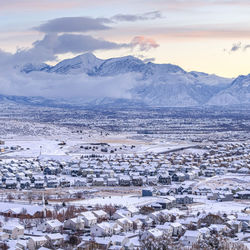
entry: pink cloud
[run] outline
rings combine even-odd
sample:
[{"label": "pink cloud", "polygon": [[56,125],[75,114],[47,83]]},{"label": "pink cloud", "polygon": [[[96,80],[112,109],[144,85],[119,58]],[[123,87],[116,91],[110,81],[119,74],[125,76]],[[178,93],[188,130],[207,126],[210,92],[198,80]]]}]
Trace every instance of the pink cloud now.
[{"label": "pink cloud", "polygon": [[142,51],[147,51],[153,48],[155,48],[159,47],[159,43],[158,45],[155,40],[151,38],[149,38],[142,36],[137,36],[133,38],[131,42],[132,46],[135,47],[139,46],[139,49]]}]

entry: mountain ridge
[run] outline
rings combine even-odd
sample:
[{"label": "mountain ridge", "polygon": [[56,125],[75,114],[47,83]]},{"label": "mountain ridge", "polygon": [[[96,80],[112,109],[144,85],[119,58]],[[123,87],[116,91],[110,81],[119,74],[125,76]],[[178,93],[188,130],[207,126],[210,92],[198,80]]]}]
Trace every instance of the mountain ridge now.
[{"label": "mountain ridge", "polygon": [[[80,74],[85,74],[92,78],[104,78],[111,77],[110,81],[112,81],[112,77],[117,77],[122,79],[124,74],[131,74],[135,80],[136,84],[126,91],[129,93],[128,104],[136,102],[151,106],[170,107],[201,106],[214,105],[220,106],[250,104],[250,74],[247,76],[240,76],[235,79],[226,78],[211,74],[194,71],[187,72],[178,65],[168,64],[157,64],[150,62],[146,63],[136,57],[128,56],[106,59],[106,60],[97,58],[93,53],[88,53],[69,59],[65,59],[53,66],[45,64],[36,65],[28,64],[21,67],[17,67],[23,74],[31,74],[34,72],[42,72],[50,74],[64,74],[68,76]],[[87,103],[79,102],[79,105],[87,105],[97,103],[102,103],[101,99],[105,100],[105,95],[99,100],[92,100]]]}]

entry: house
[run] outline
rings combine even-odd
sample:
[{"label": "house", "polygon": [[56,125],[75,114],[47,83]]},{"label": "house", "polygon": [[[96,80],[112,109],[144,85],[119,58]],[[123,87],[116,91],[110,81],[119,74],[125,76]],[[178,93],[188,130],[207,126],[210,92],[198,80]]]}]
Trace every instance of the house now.
[{"label": "house", "polygon": [[87,227],[90,227],[96,224],[97,224],[97,217],[90,211],[86,211],[88,212],[83,212],[79,214],[80,218],[81,216],[84,221],[84,225]]},{"label": "house", "polygon": [[135,216],[133,215],[139,214],[139,209],[137,207],[133,206],[129,206],[128,205],[127,210],[130,214],[130,217]]},{"label": "house", "polygon": [[144,215],[138,214],[140,215],[135,215],[132,219],[131,217],[132,221],[136,219],[138,219],[142,222],[144,226],[149,227],[153,226],[154,222],[155,221],[151,218],[145,215]]},{"label": "house", "polygon": [[18,240],[15,247],[15,250],[23,250],[28,249],[27,243],[28,245],[28,240]]},{"label": "house", "polygon": [[4,241],[8,239],[9,238],[9,234],[5,232],[0,232],[0,241]]},{"label": "house", "polygon": [[[119,235],[112,235],[111,239],[110,237],[111,243],[112,245],[118,247],[116,246],[121,247],[122,247],[126,245],[129,241],[128,237]],[[114,247],[113,249],[115,249]]]},{"label": "house", "polygon": [[75,231],[79,230],[83,230],[85,225],[84,224],[84,220],[80,217],[75,217],[77,218],[72,218],[65,221],[64,224],[64,228],[69,229]]},{"label": "house", "polygon": [[202,235],[203,238],[205,238],[209,236],[210,235],[210,231],[209,228],[205,227],[201,227],[203,228],[199,228],[198,230]]},{"label": "house", "polygon": [[133,230],[133,223],[130,219],[126,218],[121,218],[117,220],[116,219],[116,223],[122,227],[123,231],[125,231],[125,232]]},{"label": "house", "polygon": [[86,179],[82,179],[84,178],[75,180],[73,185],[76,187],[81,187],[86,186],[87,182]]},{"label": "house", "polygon": [[212,193],[212,190],[210,188],[204,187],[201,187],[197,188],[194,192],[194,194],[199,195],[208,195]]},{"label": "house", "polygon": [[131,180],[130,176],[121,176],[119,179],[119,185],[122,186],[130,186],[131,184]]},{"label": "house", "polygon": [[104,186],[104,179],[100,177],[101,178],[93,178],[92,185],[95,186]]},{"label": "house", "polygon": [[170,185],[171,183],[171,177],[167,174],[161,174],[158,179],[158,182],[165,185]]},{"label": "house", "polygon": [[20,183],[20,188],[23,189],[30,189],[30,180],[21,180]]},{"label": "house", "polygon": [[132,216],[131,220],[133,223],[133,229],[138,230],[139,230],[143,227],[143,223],[139,218],[133,217]]},{"label": "house", "polygon": [[117,210],[113,215],[112,218],[115,220],[121,218],[127,217],[131,217],[132,215],[130,211],[126,209],[121,209]]},{"label": "house", "polygon": [[209,230],[212,231],[222,233],[228,232],[229,231],[229,227],[227,225],[221,224],[212,224],[209,226]]},{"label": "house", "polygon": [[60,186],[63,187],[70,187],[70,181],[66,180],[67,179],[64,179],[60,180]]},{"label": "house", "polygon": [[171,228],[172,226],[173,232],[172,230],[173,234],[171,235],[176,236],[177,236],[181,234],[183,229],[181,224],[177,222],[173,223],[170,223]]},{"label": "house", "polygon": [[250,199],[250,191],[240,191],[236,193],[235,197],[239,199]]},{"label": "house", "polygon": [[97,220],[105,220],[109,218],[109,216],[105,211],[101,210],[96,210],[91,212],[96,216]]},{"label": "house", "polygon": [[163,231],[162,231],[157,228],[154,228],[150,229],[146,231],[143,233],[141,238],[142,240],[150,238],[157,239],[163,236]]},{"label": "house", "polygon": [[101,250],[105,250],[109,249],[111,242],[110,238],[96,237],[94,239],[84,240],[78,245],[76,249],[78,250],[95,249]]},{"label": "house", "polygon": [[39,189],[43,189],[45,186],[44,180],[35,180],[34,183],[34,188]]},{"label": "house", "polygon": [[32,206],[34,207],[27,207],[27,209],[22,208],[24,207],[20,207],[14,208],[15,207],[6,210],[2,212],[3,215],[7,217],[12,217],[19,218],[25,215],[26,218],[31,217],[42,217],[44,213],[44,211],[42,207],[36,206]]},{"label": "house", "polygon": [[117,186],[118,184],[118,182],[116,178],[108,178],[107,181],[107,186]]},{"label": "house", "polygon": [[154,222],[155,223],[159,223],[161,218],[162,218],[163,214],[162,215],[161,211],[156,211],[152,213],[147,216],[152,219]]},{"label": "house", "polygon": [[209,194],[208,193],[207,198],[209,200],[218,200],[219,196],[219,192],[213,192]]},{"label": "house", "polygon": [[59,220],[55,219],[56,220],[51,220],[45,221],[42,227],[43,229],[43,231],[50,232],[60,232],[63,227],[63,222],[62,224]]},{"label": "house", "polygon": [[181,236],[180,240],[184,246],[188,246],[190,247],[202,237],[201,231],[200,233],[198,230],[194,231],[190,230],[186,230],[186,231],[182,237]]},{"label": "house", "polygon": [[165,196],[167,197],[163,197],[170,201],[170,203],[171,207],[175,207],[176,205],[176,198],[173,196]]},{"label": "house", "polygon": [[177,195],[175,196],[176,200],[176,204],[183,204],[181,205],[192,204],[193,202],[193,198],[189,196],[185,195]]},{"label": "house", "polygon": [[159,195],[164,196],[170,195],[171,194],[175,192],[169,188],[164,188],[162,189],[161,189],[157,192],[159,192]]},{"label": "house", "polygon": [[146,184],[147,183],[149,185],[153,186],[157,185],[158,180],[157,176],[147,176]]},{"label": "house", "polygon": [[3,232],[7,233],[8,234],[10,239],[16,239],[24,235],[24,227],[22,225],[18,224],[14,224],[10,225],[5,225],[3,228]]},{"label": "house", "polygon": [[178,182],[182,182],[185,181],[185,174],[178,172],[179,173],[174,173],[172,176],[172,181]]},{"label": "house", "polygon": [[162,199],[164,198],[157,200],[157,203],[160,204],[162,209],[170,209],[174,206],[172,206],[172,202],[170,200],[166,199]]},{"label": "house", "polygon": [[45,236],[48,241],[49,242],[54,246],[61,246],[63,244],[64,240],[64,238],[62,234],[58,233],[53,233],[55,234],[48,234]]},{"label": "house", "polygon": [[239,222],[242,222],[242,231],[245,231],[249,228],[250,224],[250,215],[248,214],[238,214],[237,219]]},{"label": "house", "polygon": [[90,230],[91,235],[96,236],[94,237],[98,237],[111,236],[113,233],[113,229],[112,225],[108,222],[103,222],[92,226]]},{"label": "house", "polygon": [[234,198],[232,193],[228,192],[227,193],[221,194],[218,195],[217,201],[223,202],[226,201],[233,201]]},{"label": "house", "polygon": [[59,184],[58,180],[53,178],[54,179],[50,178],[52,179],[48,179],[47,182],[47,187],[50,188],[56,188],[60,185]]},{"label": "house", "polygon": [[30,250],[34,250],[39,248],[40,247],[44,246],[47,242],[47,238],[45,236],[33,237],[32,235],[28,241],[28,249]]},{"label": "house", "polygon": [[6,179],[5,184],[5,188],[8,189],[16,189],[17,185],[17,181],[14,179]]},{"label": "house", "polygon": [[216,174],[215,170],[209,169],[204,171],[204,175],[207,177],[212,177],[216,175]]},{"label": "house", "polygon": [[135,186],[142,186],[143,184],[143,180],[142,176],[133,176],[132,179],[132,184]]},{"label": "house", "polygon": [[45,167],[43,172],[45,176],[46,175],[57,175],[59,172],[57,168],[50,166],[46,167]]},{"label": "house", "polygon": [[96,249],[103,250],[104,250],[108,249],[111,243],[111,240],[108,238],[96,237],[95,239],[95,243]]},{"label": "house", "polygon": [[227,221],[227,223],[230,227],[230,228],[234,230],[234,232],[238,233],[242,231],[243,223],[239,221],[235,220],[237,221],[231,220],[233,221]]}]

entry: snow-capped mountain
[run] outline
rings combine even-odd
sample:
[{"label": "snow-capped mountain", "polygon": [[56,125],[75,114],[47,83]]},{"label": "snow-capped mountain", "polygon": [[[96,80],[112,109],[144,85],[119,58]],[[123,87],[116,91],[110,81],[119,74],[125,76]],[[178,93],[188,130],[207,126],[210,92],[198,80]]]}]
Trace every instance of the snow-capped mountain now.
[{"label": "snow-capped mountain", "polygon": [[[123,79],[126,74],[130,74],[136,83],[130,89],[126,89],[130,97],[128,103],[143,103],[150,106],[180,106],[223,105],[244,104],[250,102],[249,93],[249,82],[250,76],[241,76],[235,80],[195,71],[187,72],[177,65],[167,64],[155,64],[150,62],[146,63],[139,59],[132,56],[128,56],[103,60],[90,53],[87,53],[71,59],[67,59],[60,62],[54,66],[49,66],[45,64],[41,65],[26,65],[19,71],[29,74],[33,72],[42,71],[48,74],[64,74],[68,77],[71,75],[84,74],[91,78],[105,79],[105,84],[107,80],[114,81],[112,77],[116,77],[117,84],[119,84],[119,79]],[[93,100],[87,103],[92,105],[116,102],[115,98],[111,98],[104,96],[97,100]],[[123,106],[126,100],[122,100]],[[85,105],[81,99],[80,103]],[[74,98],[74,103],[78,102]]]},{"label": "snow-capped mountain", "polygon": [[21,66],[16,66],[17,69],[21,69],[19,70],[24,73],[29,73],[35,71],[49,71],[50,67],[50,66],[44,63],[40,64],[29,63]]},{"label": "snow-capped mountain", "polygon": [[60,62],[56,65],[48,70],[48,72],[52,73],[52,72],[64,74],[75,74],[82,73],[91,74],[96,69],[100,67],[100,66],[104,61],[95,57],[93,54],[89,53],[82,55],[80,55],[72,59],[67,59]]},{"label": "snow-capped mountain", "polygon": [[250,104],[250,74],[246,76],[240,76],[233,81],[229,87],[224,90],[221,91],[210,99],[208,103],[208,104],[213,105],[235,105]]}]

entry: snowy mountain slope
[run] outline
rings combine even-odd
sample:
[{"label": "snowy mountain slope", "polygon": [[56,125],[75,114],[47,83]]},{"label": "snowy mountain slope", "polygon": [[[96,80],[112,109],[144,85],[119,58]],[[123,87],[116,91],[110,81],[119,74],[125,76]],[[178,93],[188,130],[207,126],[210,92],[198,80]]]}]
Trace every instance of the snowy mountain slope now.
[{"label": "snowy mountain slope", "polygon": [[17,66],[15,67],[21,71],[21,72],[25,73],[29,73],[35,71],[46,71],[46,72],[50,70],[51,67],[48,65],[44,63],[40,64],[29,63],[21,66]]},{"label": "snowy mountain slope", "polygon": [[[135,80],[136,84],[130,85],[128,82],[128,86],[133,86],[128,91],[133,102],[153,106],[187,106],[216,105],[227,105],[234,104],[249,103],[249,94],[244,94],[247,86],[236,82],[244,79],[236,80],[232,83],[233,79],[230,79],[195,71],[187,72],[177,65],[167,64],[163,64],[145,63],[139,59],[132,56],[128,56],[103,60],[96,57],[92,53],[87,53],[71,59],[64,60],[53,66],[44,65],[43,67],[33,66],[29,65],[26,69],[21,71],[27,73],[32,73],[32,71],[43,71],[48,73],[65,74],[69,77],[70,75],[85,74],[92,78],[105,79],[106,84],[108,79],[113,82],[114,76],[116,82],[119,86],[119,79],[124,79],[125,74],[130,74],[131,78]],[[106,103],[102,100],[108,100],[108,103],[113,102],[120,103],[113,98],[109,99],[106,95],[100,98],[100,100],[96,99],[89,102],[92,106],[99,103]],[[83,102],[84,97],[78,102],[74,98],[74,102],[84,105],[88,104]],[[122,101],[123,105],[126,101],[125,99]],[[131,100],[127,100],[128,106]],[[234,94],[235,91],[239,94]]]},{"label": "snowy mountain slope", "polygon": [[76,57],[72,59],[67,59],[62,61],[53,67],[51,67],[48,71],[49,73],[53,72],[63,74],[76,74],[83,73],[90,74],[103,63],[103,60],[97,58],[92,54],[91,53],[87,53]]},{"label": "snowy mountain slope", "polygon": [[221,91],[210,99],[208,103],[210,105],[235,105],[250,104],[250,74],[246,76],[240,76],[233,81],[229,87],[224,90]]}]

